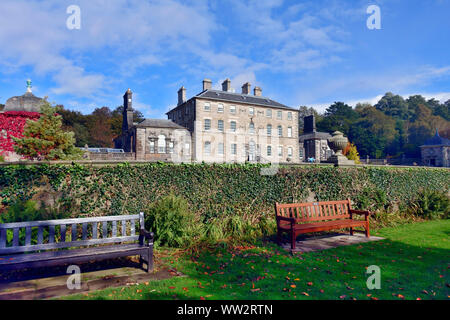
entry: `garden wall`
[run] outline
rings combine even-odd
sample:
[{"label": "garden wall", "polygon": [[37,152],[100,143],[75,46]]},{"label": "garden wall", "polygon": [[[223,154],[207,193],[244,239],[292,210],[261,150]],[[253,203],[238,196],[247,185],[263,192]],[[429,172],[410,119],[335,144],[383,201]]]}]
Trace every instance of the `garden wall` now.
[{"label": "garden wall", "polygon": [[70,164],[9,165],[0,165],[0,213],[19,200],[33,200],[55,210],[67,212],[73,217],[131,214],[141,211],[160,197],[172,193],[181,196],[188,200],[191,209],[202,216],[203,220],[226,215],[238,214],[256,219],[261,216],[273,216],[273,202],[299,202],[307,200],[331,200],[351,198],[356,208],[367,209],[395,209],[405,207],[410,200],[414,199],[422,188],[449,192],[450,180],[450,170],[442,168],[353,167],[347,168],[337,168],[329,166],[309,166],[281,167],[275,175],[261,175],[261,169],[265,165],[236,165],[178,164],[147,163],[131,165],[125,163],[98,167],[74,163]]}]

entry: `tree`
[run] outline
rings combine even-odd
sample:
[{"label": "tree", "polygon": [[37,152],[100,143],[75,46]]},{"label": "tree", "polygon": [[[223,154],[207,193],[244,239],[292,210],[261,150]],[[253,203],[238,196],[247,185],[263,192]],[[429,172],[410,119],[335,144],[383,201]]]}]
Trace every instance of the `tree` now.
[{"label": "tree", "polygon": [[350,129],[351,125],[359,119],[359,114],[350,106],[342,102],[336,102],[326,109],[323,119],[317,123],[317,129],[320,131],[330,132],[339,131],[343,132],[344,134],[348,136]]},{"label": "tree", "polygon": [[4,109],[5,105],[4,104],[0,104],[0,111],[2,111]]},{"label": "tree", "polygon": [[404,120],[408,120],[411,115],[411,110],[410,112],[408,104],[400,95],[395,95],[391,92],[387,92],[378,102],[375,106],[376,108],[384,113],[389,116],[400,119]]},{"label": "tree", "polygon": [[[111,130],[114,136],[115,137],[116,137],[122,134],[122,127],[123,111],[123,107],[122,105],[117,107],[113,110],[111,114],[112,116],[110,123],[111,123]],[[137,110],[133,110],[133,121],[138,123],[144,120],[144,116],[141,112]]]},{"label": "tree", "polygon": [[364,156],[368,155],[373,158],[379,158],[386,155],[386,148],[395,138],[397,133],[395,128],[396,124],[396,120],[380,111],[374,107],[368,106],[359,110],[360,118],[351,126],[348,137],[357,146],[360,153]]},{"label": "tree", "polygon": [[22,138],[13,138],[16,144],[14,147],[15,152],[29,159],[44,160],[66,160],[81,159],[83,152],[79,149],[75,147],[75,140],[73,132],[67,132],[62,129],[62,116],[56,113],[59,109],[51,106],[46,100],[41,109],[41,116],[37,121],[28,120],[25,126]]},{"label": "tree", "polygon": [[356,147],[353,143],[348,142],[347,146],[346,147],[343,152],[344,155],[350,160],[354,160],[356,164],[360,164],[360,157],[358,151]]}]

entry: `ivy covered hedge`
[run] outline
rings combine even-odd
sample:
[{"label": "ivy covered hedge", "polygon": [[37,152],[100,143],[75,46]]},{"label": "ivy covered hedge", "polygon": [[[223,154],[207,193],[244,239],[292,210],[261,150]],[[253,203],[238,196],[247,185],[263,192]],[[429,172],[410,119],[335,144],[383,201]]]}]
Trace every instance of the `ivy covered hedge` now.
[{"label": "ivy covered hedge", "polygon": [[250,220],[273,216],[273,202],[299,202],[307,200],[333,200],[351,198],[357,208],[381,209],[402,209],[417,196],[420,190],[425,189],[449,192],[450,180],[450,170],[437,168],[356,167],[348,168],[336,168],[329,166],[281,167],[276,175],[261,175],[262,165],[242,165],[172,164],[154,163],[130,165],[126,163],[101,167],[76,164],[69,165],[38,165],[26,166],[20,165],[0,166],[0,213],[19,200],[32,199],[70,214],[74,217],[129,214],[134,214],[143,210],[161,197],[172,193],[188,200],[191,210],[200,215],[205,222],[212,218],[219,218],[224,215],[244,215]]}]

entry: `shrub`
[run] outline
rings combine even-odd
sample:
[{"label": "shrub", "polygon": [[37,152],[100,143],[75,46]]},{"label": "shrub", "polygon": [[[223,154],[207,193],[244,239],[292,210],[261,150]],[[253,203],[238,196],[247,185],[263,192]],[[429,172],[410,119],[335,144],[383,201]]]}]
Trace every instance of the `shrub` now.
[{"label": "shrub", "polygon": [[411,205],[411,209],[414,214],[420,217],[427,219],[445,219],[449,217],[450,211],[450,199],[446,193],[434,190],[425,189],[420,192],[416,200],[412,201]]},{"label": "shrub", "polygon": [[171,195],[162,198],[154,204],[149,206],[146,213],[146,219],[145,223],[146,229],[155,233],[155,245],[165,245],[173,247],[186,247],[197,238],[200,232],[201,224],[193,213],[189,210],[188,203],[184,198]]}]

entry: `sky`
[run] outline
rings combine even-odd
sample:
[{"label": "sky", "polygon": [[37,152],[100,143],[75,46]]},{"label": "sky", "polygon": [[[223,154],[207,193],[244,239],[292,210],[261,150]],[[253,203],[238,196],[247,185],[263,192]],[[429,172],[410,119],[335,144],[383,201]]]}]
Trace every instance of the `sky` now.
[{"label": "sky", "polygon": [[[321,1],[254,0],[185,0],[113,0],[0,0],[0,103],[4,104],[9,97],[24,94],[28,77],[33,81],[33,93],[41,97],[48,96],[49,101],[86,114],[98,107],[108,106],[112,109],[122,104],[122,96],[129,87],[134,93],[134,106],[148,118],[167,118],[165,113],[177,104],[177,90],[182,86],[186,87],[188,98],[201,92],[203,78],[213,80],[213,87],[219,89],[224,79],[230,78],[232,87],[239,93],[244,82],[261,87],[263,95],[291,107],[312,106],[322,112],[334,101],[342,101],[353,105],[359,102],[375,103],[386,92],[404,95],[421,94],[428,98],[434,97],[442,102],[450,99],[450,0]],[[80,7],[80,29],[71,29],[66,26],[72,12],[67,13],[67,8],[72,5]],[[367,22],[374,11],[367,12],[369,5],[376,5],[380,10],[380,29],[368,29]]]}]

